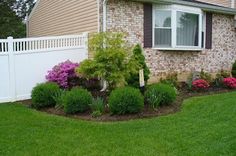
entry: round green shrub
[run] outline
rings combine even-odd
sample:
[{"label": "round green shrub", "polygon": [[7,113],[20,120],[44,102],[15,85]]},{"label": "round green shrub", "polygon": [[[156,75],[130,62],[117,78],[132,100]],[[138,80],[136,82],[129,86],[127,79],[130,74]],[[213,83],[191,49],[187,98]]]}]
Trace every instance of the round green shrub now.
[{"label": "round green shrub", "polygon": [[167,105],[172,103],[176,98],[176,90],[172,87],[170,85],[164,84],[158,83],[160,84],[151,85],[147,90],[145,93],[145,99],[149,105],[153,107],[153,108],[157,108],[160,105]]},{"label": "round green shrub", "polygon": [[141,111],[143,109],[144,105],[144,99],[142,95],[139,90],[134,88],[129,87],[125,87],[123,88],[119,88],[111,92],[111,94],[108,101],[110,110],[112,114],[118,114],[120,115],[130,113],[137,113]]},{"label": "round green shrub", "polygon": [[232,68],[232,72],[231,72],[233,77],[236,78],[236,61],[235,61]]},{"label": "round green shrub", "polygon": [[60,92],[60,88],[59,87],[56,83],[51,83],[45,83],[39,84],[35,87],[33,88],[31,96],[32,100],[32,107],[38,109],[46,107],[55,106],[56,102],[54,98],[54,96],[55,96]]},{"label": "round green shrub", "polygon": [[73,114],[79,112],[84,112],[89,109],[89,104],[93,103],[92,102],[92,97],[91,93],[84,89],[78,88],[73,88],[72,90],[65,93],[61,99],[62,99],[62,105],[63,103],[65,113],[69,114]]}]

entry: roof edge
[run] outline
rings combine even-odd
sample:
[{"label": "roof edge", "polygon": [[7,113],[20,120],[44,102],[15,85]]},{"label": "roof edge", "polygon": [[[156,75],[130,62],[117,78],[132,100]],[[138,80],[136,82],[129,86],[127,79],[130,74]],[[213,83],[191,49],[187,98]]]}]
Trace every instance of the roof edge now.
[{"label": "roof edge", "polygon": [[134,0],[132,1],[144,2],[151,3],[168,4],[176,4],[188,6],[196,7],[200,8],[205,11],[221,13],[225,14],[236,15],[236,9],[232,8],[229,8],[215,5],[202,3],[197,3],[188,1],[176,0]]},{"label": "roof edge", "polygon": [[29,21],[32,16],[37,8],[40,2],[40,0],[37,0],[35,5],[32,10],[27,20]]}]

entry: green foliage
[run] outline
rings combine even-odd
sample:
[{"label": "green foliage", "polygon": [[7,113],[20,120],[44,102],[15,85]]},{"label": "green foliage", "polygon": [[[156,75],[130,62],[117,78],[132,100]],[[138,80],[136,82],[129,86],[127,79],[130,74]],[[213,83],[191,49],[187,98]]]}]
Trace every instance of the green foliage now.
[{"label": "green foliage", "polygon": [[186,85],[187,83],[188,90],[192,90],[192,86],[193,78],[193,74],[192,73],[188,76],[187,80]]},{"label": "green foliage", "polygon": [[15,10],[14,12],[8,2],[0,2],[0,34],[0,38],[6,38],[10,36],[15,37],[13,38],[18,38],[25,37],[26,35],[26,27],[24,23],[23,23],[21,18],[16,15]]},{"label": "green foliage", "polygon": [[236,79],[236,60],[232,67],[232,72],[231,72],[233,77],[235,77]]},{"label": "green foliage", "polygon": [[89,104],[93,103],[92,102],[92,95],[87,90],[79,88],[74,88],[70,91],[66,92],[66,94],[62,96],[62,101],[64,108],[65,113],[69,114],[73,114],[79,112],[84,112],[89,109]]},{"label": "green foliage", "polygon": [[56,102],[54,98],[60,91],[60,89],[58,85],[54,83],[41,83],[43,84],[38,84],[37,86],[33,88],[31,97],[32,99],[32,107],[38,109],[46,107],[55,106]]},{"label": "green foliage", "polygon": [[155,109],[156,108],[161,105],[168,105],[175,101],[176,97],[176,92],[174,88],[169,85],[165,84],[164,84],[158,83],[160,84],[155,84],[148,87],[147,91],[145,93],[145,99],[150,106]]},{"label": "green foliage", "polygon": [[176,72],[172,72],[168,74],[165,79],[161,78],[160,81],[160,83],[165,84],[171,85],[173,87],[177,88],[178,86],[178,73]]},{"label": "green foliage", "polygon": [[90,51],[94,53],[94,59],[92,60],[86,60],[81,63],[79,68],[77,69],[77,73],[82,75],[88,78],[94,78],[94,77],[103,79],[107,81],[109,86],[111,89],[116,87],[120,85],[124,85],[126,83],[125,79],[130,72],[134,70],[135,66],[131,65],[132,63],[129,62],[129,58],[128,56],[129,52],[129,48],[126,44],[124,40],[124,35],[120,33],[113,33],[108,32],[104,33],[99,33],[92,36],[89,40],[89,47]]},{"label": "green foliage", "polygon": [[59,109],[62,109],[64,107],[63,104],[63,97],[66,93],[68,91],[64,90],[61,89],[60,91],[56,93],[53,97],[56,103],[56,106],[55,107]]},{"label": "green foliage", "polygon": [[200,73],[200,79],[206,80],[209,84],[212,82],[212,78],[211,74],[210,74],[206,72],[204,72],[203,68]]},{"label": "green foliage", "polygon": [[140,84],[139,83],[139,70],[143,69],[144,71],[144,79],[146,84],[149,78],[150,72],[150,71],[146,64],[144,54],[143,56],[143,51],[140,45],[138,44],[134,47],[133,51],[133,55],[131,56],[131,60],[134,64],[135,68],[136,67],[134,71],[131,73],[130,74],[126,79],[126,80],[128,84],[129,85],[134,87],[139,88]]},{"label": "green foliage", "polygon": [[119,88],[111,92],[111,94],[109,98],[109,107],[112,114],[117,114],[121,115],[122,114],[133,113],[137,113],[141,111],[143,109],[144,105],[144,99],[142,95],[139,90],[134,88],[128,87],[122,87],[124,88]]},{"label": "green foliage", "polygon": [[96,118],[102,116],[102,113],[99,111],[93,111],[91,115],[92,115],[93,118]]},{"label": "green foliage", "polygon": [[215,84],[217,87],[221,87],[224,86],[223,81],[224,78],[226,78],[230,77],[230,72],[223,70],[220,71],[220,72],[216,74],[215,83]]},{"label": "green foliage", "polygon": [[105,106],[104,102],[102,98],[98,97],[99,98],[96,98],[92,100],[92,104],[89,105],[92,111],[93,111],[92,116],[94,117],[98,117],[98,114],[100,116],[104,113],[105,107]]}]

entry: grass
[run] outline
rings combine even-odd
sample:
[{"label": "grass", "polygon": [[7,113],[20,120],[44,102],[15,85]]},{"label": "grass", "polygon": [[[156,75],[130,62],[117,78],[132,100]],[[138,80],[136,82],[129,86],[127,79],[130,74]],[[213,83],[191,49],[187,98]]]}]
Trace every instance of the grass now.
[{"label": "grass", "polygon": [[236,92],[217,95],[192,98],[184,102],[182,111],[176,114],[157,118],[121,122],[107,123],[100,123],[77,120],[50,115],[40,112],[35,111],[18,104],[0,104],[0,155],[19,156],[23,155],[28,156],[40,155],[44,156],[51,155],[60,155],[103,156],[109,156],[114,155],[121,156],[125,155],[130,156],[137,156],[141,155],[150,156],[162,155],[179,156],[188,155],[199,156],[216,156],[220,155],[231,156],[236,156]]}]

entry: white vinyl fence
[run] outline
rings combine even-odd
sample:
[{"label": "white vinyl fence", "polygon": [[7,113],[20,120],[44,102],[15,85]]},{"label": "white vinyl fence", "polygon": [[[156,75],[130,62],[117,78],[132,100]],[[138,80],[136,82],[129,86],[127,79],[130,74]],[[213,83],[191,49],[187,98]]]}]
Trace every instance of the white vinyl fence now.
[{"label": "white vinyl fence", "polygon": [[57,64],[64,61],[68,60],[79,63],[88,57],[87,41],[88,37],[87,33],[80,35],[63,36],[49,37],[32,38],[20,39],[13,39],[12,37],[8,37],[8,39],[0,40],[0,102],[11,102],[21,100],[30,99],[32,89],[36,84],[41,83],[46,81],[45,76],[50,69]]}]

